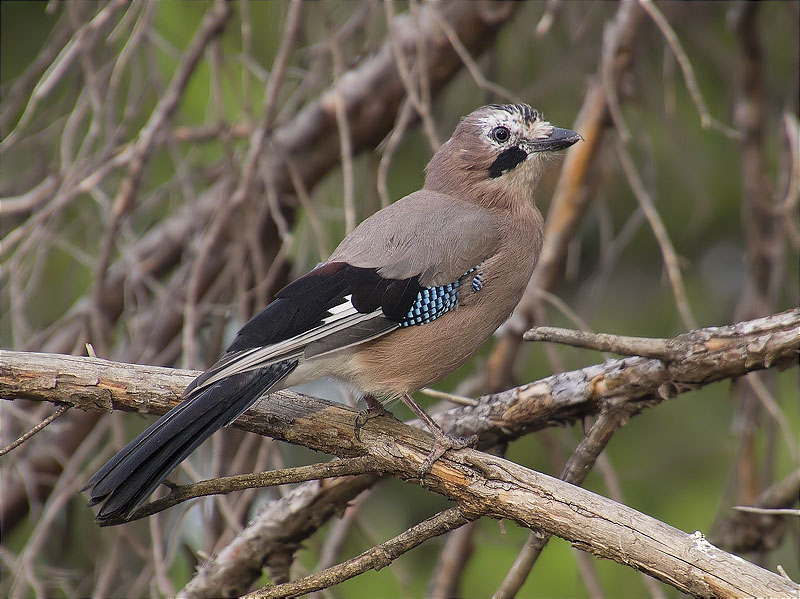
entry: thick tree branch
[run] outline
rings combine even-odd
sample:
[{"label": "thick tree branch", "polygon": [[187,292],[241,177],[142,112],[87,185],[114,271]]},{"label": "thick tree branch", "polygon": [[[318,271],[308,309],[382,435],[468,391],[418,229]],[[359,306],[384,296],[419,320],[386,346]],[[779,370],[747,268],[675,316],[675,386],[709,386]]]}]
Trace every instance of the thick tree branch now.
[{"label": "thick tree branch", "polygon": [[[627,422],[635,408],[632,404],[623,404],[619,408],[604,410],[574,451],[564,468],[560,479],[575,485],[581,485],[593,467],[598,457],[616,432]],[[516,597],[536,561],[551,537],[537,530],[531,532],[512,566],[492,599],[501,599]]]},{"label": "thick tree branch", "polygon": [[[460,406],[437,415],[438,422],[455,434],[481,434],[480,446],[491,446],[537,429],[596,413],[608,402],[659,401],[704,385],[771,367],[783,368],[796,364],[800,350],[800,308],[729,326],[698,329],[666,342],[677,348],[670,361],[637,357],[614,360],[549,377],[480,399],[478,406]],[[0,366],[0,393],[4,399],[27,399],[64,404],[90,411],[124,410],[161,415],[179,402],[183,389],[198,373],[193,371],[119,363],[89,357],[3,351]],[[280,391],[257,403],[234,424],[240,428],[338,455],[362,455],[362,448],[351,432],[353,411],[341,405],[290,391]],[[325,430],[324,417],[346,422],[347,435],[339,435]]]},{"label": "thick tree branch", "polygon": [[[520,524],[566,538],[583,549],[634,567],[695,595],[775,595],[785,580],[726,555],[699,538],[686,535],[646,516],[584,490],[528,470],[513,463],[470,450],[462,450],[435,464],[424,485],[459,502],[471,512],[512,519]],[[640,358],[617,360],[552,377],[482,399],[480,405],[455,408],[440,416],[448,429],[463,435],[467,426],[481,435],[481,445],[518,436],[526,431],[598,411],[606,404],[644,400],[642,407],[685,390],[753,370],[795,364],[800,350],[800,308],[761,319],[686,333],[694,338],[691,350],[674,362]],[[93,410],[123,409],[162,414],[179,400],[181,390],[196,373],[67,356],[3,352],[0,370],[0,397],[50,401]],[[370,455],[375,461],[373,469],[415,482],[417,469],[430,448],[430,438],[422,432],[387,418],[374,418],[362,431],[362,443],[353,436],[353,411],[339,405],[290,392],[280,392],[259,403],[238,421],[236,426],[340,456]],[[782,593],[797,590],[784,585]]]}]

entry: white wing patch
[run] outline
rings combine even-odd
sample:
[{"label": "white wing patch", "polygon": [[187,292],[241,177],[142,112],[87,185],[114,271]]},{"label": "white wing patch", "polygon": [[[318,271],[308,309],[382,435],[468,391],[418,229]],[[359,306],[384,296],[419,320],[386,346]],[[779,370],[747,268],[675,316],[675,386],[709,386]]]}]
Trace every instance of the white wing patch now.
[{"label": "white wing patch", "polygon": [[[308,345],[330,335],[383,315],[383,311],[379,309],[369,313],[359,313],[352,304],[352,297],[348,295],[343,303],[328,309],[329,316],[325,317],[320,325],[293,337],[272,345],[244,350],[226,355],[213,366],[209,377],[192,390],[192,395],[229,376],[256,369],[283,360],[300,358]],[[349,347],[370,339],[366,338],[343,347]]]},{"label": "white wing patch", "polygon": [[331,315],[323,319],[323,324],[328,324],[333,323],[347,316],[358,313],[352,304],[352,294],[344,297],[344,302],[327,310]]}]

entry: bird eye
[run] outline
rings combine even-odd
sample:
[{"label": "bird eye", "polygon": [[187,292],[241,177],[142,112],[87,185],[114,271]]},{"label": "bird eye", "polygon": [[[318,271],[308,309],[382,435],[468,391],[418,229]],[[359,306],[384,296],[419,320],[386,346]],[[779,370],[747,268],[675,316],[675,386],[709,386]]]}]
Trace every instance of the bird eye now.
[{"label": "bird eye", "polygon": [[508,128],[503,126],[498,126],[493,129],[491,133],[492,139],[499,143],[504,143],[508,141],[510,137],[510,132]]}]

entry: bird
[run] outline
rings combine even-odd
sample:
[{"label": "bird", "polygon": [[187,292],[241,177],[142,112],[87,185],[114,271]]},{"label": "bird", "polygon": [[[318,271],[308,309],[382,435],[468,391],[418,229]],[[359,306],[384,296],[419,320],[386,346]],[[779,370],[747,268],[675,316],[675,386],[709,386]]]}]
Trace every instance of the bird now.
[{"label": "bird", "polygon": [[[464,116],[427,164],[423,187],[369,216],[344,238],[329,259],[277,292],[275,299],[243,326],[221,359],[187,386],[182,401],[122,449],[92,476],[83,490],[89,492],[89,506],[101,504],[95,520],[102,525],[124,521],[192,451],[217,430],[230,424],[265,394],[326,376],[336,379],[361,392],[369,407],[360,417],[380,409],[381,402],[400,398],[425,424],[434,438],[434,448],[419,470],[422,476],[446,450],[465,446],[469,441],[447,435],[410,395],[461,367],[510,315],[521,298],[536,265],[543,241],[543,218],[534,201],[536,185],[550,153],[570,147],[583,138],[574,131],[553,126],[532,106],[521,104],[488,104]],[[366,420],[356,418],[356,434]]]}]

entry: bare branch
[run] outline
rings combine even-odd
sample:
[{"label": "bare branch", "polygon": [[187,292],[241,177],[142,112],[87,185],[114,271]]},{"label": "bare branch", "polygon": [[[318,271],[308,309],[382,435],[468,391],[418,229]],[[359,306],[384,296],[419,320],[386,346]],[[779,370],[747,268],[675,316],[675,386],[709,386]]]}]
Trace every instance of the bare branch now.
[{"label": "bare branch", "polygon": [[623,144],[618,143],[616,150],[621,165],[631,187],[649,223],[659,245],[667,273],[679,311],[685,326],[690,329],[697,327],[697,323],[691,311],[688,301],[675,250],[668,233],[649,193],[639,175],[629,154]]},{"label": "bare branch", "polygon": [[674,31],[664,16],[651,0],[639,0],[639,3],[658,27],[677,59],[683,73],[685,82],[699,114],[702,127],[716,129],[732,139],[741,139],[741,133],[711,117],[701,92],[691,63]]},{"label": "bare branch", "polygon": [[[618,512],[626,509],[572,486],[561,484],[506,461],[469,450],[460,450],[437,462],[424,485],[470,506],[470,511],[502,517],[567,538],[584,549],[637,567],[689,593],[731,596],[744,594],[769,595],[776,580],[762,571],[752,579],[771,586],[743,589],[742,561],[733,562],[737,583],[725,578],[726,558],[700,537],[684,535],[641,514]],[[780,314],[735,325],[694,331],[696,346],[682,361],[665,364],[658,360],[634,358],[563,374],[486,398],[479,407],[460,407],[439,415],[447,430],[462,434],[470,426],[481,435],[481,444],[515,436],[531,429],[594,411],[604,401],[627,402],[669,395],[725,377],[737,376],[749,370],[796,363],[800,342],[800,308]],[[0,393],[5,398],[23,397],[61,402],[92,409],[133,407],[161,414],[173,404],[193,373],[160,368],[126,365],[86,358],[3,352]],[[430,437],[393,420],[377,418],[361,431],[362,443],[353,436],[353,412],[346,407],[284,391],[271,397],[268,414],[260,415],[258,405],[237,421],[237,426],[345,457],[367,453],[375,459],[375,468],[414,482],[418,468],[430,448]],[[700,562],[711,557],[715,565],[702,568],[701,583],[696,569],[685,570],[685,556],[676,564],[674,556],[696,555]],[[656,529],[619,531],[619,523],[641,522]],[[142,380],[159,380],[156,388],[140,389]],[[32,357],[40,363],[39,371],[29,369]],[[624,540],[633,532],[636,539],[630,547]],[[128,386],[120,381],[132,378],[136,383]],[[491,480],[498,477],[503,481],[499,488]],[[576,514],[573,505],[584,506]],[[656,550],[651,540],[660,539]]]},{"label": "bare branch", "polygon": [[0,449],[0,457],[8,453],[23,443],[46,427],[51,423],[62,415],[68,410],[68,406],[59,406],[54,412],[38,424],[10,444]]},{"label": "bare branch", "polygon": [[[102,305],[102,296],[120,219],[129,211],[138,191],[147,163],[156,143],[157,138],[165,128],[165,124],[177,107],[186,86],[206,47],[214,37],[220,34],[232,12],[231,6],[224,2],[216,2],[206,15],[204,21],[178,67],[164,95],[154,110],[133,146],[127,175],[121,184],[115,198],[111,221],[108,225],[101,246],[100,256],[95,273],[93,298],[96,309]],[[105,330],[108,323],[95,320],[99,332]],[[101,318],[103,314],[98,308],[94,313]],[[96,341],[103,339],[105,335],[101,335]]]},{"label": "bare branch", "polygon": [[249,599],[261,599],[287,597],[293,597],[320,589],[327,588],[363,573],[371,569],[380,569],[390,564],[393,560],[429,539],[444,534],[469,522],[477,516],[464,513],[460,507],[453,507],[418,524],[397,536],[366,551],[358,556],[338,565],[295,581],[275,586],[268,586],[245,596]]},{"label": "bare branch", "polygon": [[554,327],[537,326],[526,332],[523,336],[524,341],[539,342],[553,342],[605,352],[611,352],[623,355],[634,356],[634,355],[658,358],[663,358],[673,355],[665,339],[660,339],[624,336],[573,330]]},{"label": "bare branch", "polygon": [[768,550],[777,546],[787,532],[786,521],[778,517],[781,510],[790,509],[800,501],[800,469],[796,469],[784,478],[771,485],[761,493],[752,506],[733,506],[734,511],[726,513],[713,525],[710,537],[714,543],[729,551],[743,553]]},{"label": "bare branch", "polygon": [[112,526],[137,520],[157,513],[188,500],[211,495],[225,494],[246,489],[261,488],[321,479],[374,472],[373,461],[366,456],[332,461],[285,469],[217,478],[192,484],[170,487],[170,491],[167,495],[142,506],[127,518],[104,522],[102,526]]},{"label": "bare branch", "polygon": [[[575,450],[563,470],[561,479],[572,484],[581,485],[601,453],[617,430],[627,423],[634,410],[631,403],[616,409],[612,408],[602,413]],[[496,599],[516,597],[536,561],[551,537],[535,529],[529,536],[511,568],[502,582],[500,587],[494,595]]]}]

